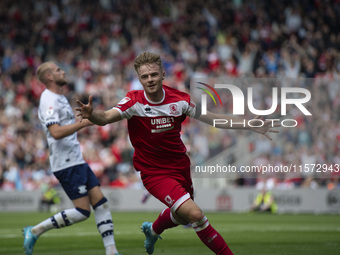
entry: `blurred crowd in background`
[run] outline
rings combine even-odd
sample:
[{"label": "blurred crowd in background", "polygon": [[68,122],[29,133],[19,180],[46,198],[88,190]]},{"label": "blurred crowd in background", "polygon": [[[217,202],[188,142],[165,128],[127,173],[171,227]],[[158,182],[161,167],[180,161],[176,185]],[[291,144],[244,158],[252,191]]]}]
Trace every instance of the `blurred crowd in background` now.
[{"label": "blurred crowd in background", "polygon": [[[255,161],[288,164],[318,163],[333,164],[340,162],[340,11],[340,1],[303,0],[299,1],[185,0],[162,1],[114,0],[87,1],[83,0],[62,0],[46,1],[40,0],[18,1],[2,0],[0,6],[0,190],[30,190],[39,189],[42,183],[56,183],[49,166],[47,142],[37,115],[40,94],[46,87],[37,80],[35,70],[43,61],[55,61],[66,73],[69,83],[64,93],[74,108],[76,99],[86,102],[89,94],[93,95],[95,108],[109,109],[122,99],[129,90],[142,89],[133,67],[135,57],[142,51],[152,51],[161,54],[166,74],[165,84],[186,92],[190,92],[190,77],[214,77],[218,76],[264,78],[313,78],[314,82],[306,87],[311,91],[313,117],[306,117],[298,113],[294,117],[300,121],[296,129],[282,129],[272,142],[261,137],[251,146],[261,154]],[[141,188],[140,178],[132,166],[133,149],[128,139],[126,121],[101,127],[94,126],[81,130],[78,134],[85,160],[89,163],[103,186]],[[205,135],[203,130],[191,131],[189,121],[184,124],[182,138],[191,151],[200,151],[203,157],[208,158],[234,145],[245,133],[233,131],[222,132],[223,136]],[[290,188],[298,186],[340,188],[337,175],[333,173],[321,178],[308,178],[304,176],[280,176],[279,181],[287,183]],[[270,93],[259,93],[258,100],[263,107],[270,107]],[[195,148],[195,142],[189,146],[189,140],[196,136],[196,143],[208,147]],[[242,185],[256,185],[253,181],[243,181]]]}]

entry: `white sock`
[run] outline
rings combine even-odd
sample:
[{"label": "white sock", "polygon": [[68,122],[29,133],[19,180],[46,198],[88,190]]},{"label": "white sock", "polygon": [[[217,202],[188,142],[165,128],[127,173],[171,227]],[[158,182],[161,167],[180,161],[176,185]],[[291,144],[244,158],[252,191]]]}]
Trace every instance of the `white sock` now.
[{"label": "white sock", "polygon": [[38,236],[51,229],[56,228],[60,228],[72,225],[73,224],[85,220],[89,217],[90,213],[89,211],[78,208],[71,208],[73,209],[69,209],[59,212],[53,216],[43,221],[32,228],[32,233]]},{"label": "white sock", "polygon": [[97,225],[98,230],[102,237],[104,245],[106,249],[106,255],[113,255],[118,252],[115,243],[113,231],[114,231],[114,226],[112,220],[112,216],[108,206],[107,200],[105,198],[96,204],[100,204],[99,205],[94,207],[95,220]]}]

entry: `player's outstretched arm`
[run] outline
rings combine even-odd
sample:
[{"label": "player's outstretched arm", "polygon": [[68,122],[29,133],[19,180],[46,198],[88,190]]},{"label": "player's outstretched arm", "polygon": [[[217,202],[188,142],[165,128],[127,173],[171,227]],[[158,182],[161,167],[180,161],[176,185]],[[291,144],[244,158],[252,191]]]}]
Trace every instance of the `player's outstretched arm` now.
[{"label": "player's outstretched arm", "polygon": [[78,100],[76,101],[79,106],[74,109],[78,112],[77,117],[81,118],[80,119],[80,123],[83,119],[87,119],[93,123],[101,126],[121,120],[121,117],[119,112],[115,109],[111,109],[106,111],[98,110],[94,110],[92,104],[92,97],[90,94],[88,104],[83,104],[82,102]]},{"label": "player's outstretched arm", "polygon": [[[252,126],[249,126],[247,121],[243,119],[232,116],[217,114],[208,111],[206,115],[200,115],[197,119],[205,123],[213,126],[218,128],[227,129],[240,129],[251,130],[265,136],[270,140],[272,139],[269,133],[276,133],[280,132],[275,127],[280,127],[280,123],[274,123],[274,125],[272,121],[267,121],[261,121],[258,116],[254,119],[258,119],[258,123],[255,121],[252,122]],[[261,122],[264,124],[261,126]],[[256,125],[258,127],[252,127]]]},{"label": "player's outstretched arm", "polygon": [[76,122],[74,123],[69,125],[61,126],[59,124],[55,124],[48,126],[49,131],[53,138],[57,140],[61,139],[74,133],[85,127],[92,125],[94,124],[87,120],[85,121],[80,122]]}]

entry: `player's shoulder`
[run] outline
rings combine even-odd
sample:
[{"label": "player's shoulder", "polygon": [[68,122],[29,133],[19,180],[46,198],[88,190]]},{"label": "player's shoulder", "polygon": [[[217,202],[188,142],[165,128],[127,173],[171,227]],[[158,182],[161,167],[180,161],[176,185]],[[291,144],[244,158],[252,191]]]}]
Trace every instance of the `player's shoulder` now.
[{"label": "player's shoulder", "polygon": [[175,101],[185,101],[189,102],[190,100],[190,95],[187,93],[171,87],[166,85],[163,85],[163,87],[167,96],[168,99]]},{"label": "player's shoulder", "polygon": [[130,91],[125,95],[132,98],[138,98],[140,97],[144,94],[144,90],[132,90]]},{"label": "player's shoulder", "polygon": [[142,99],[143,93],[145,91],[141,90],[131,90],[133,91],[129,91],[123,99],[121,99],[121,101],[117,104],[124,104],[128,102],[131,102],[129,103],[135,102],[140,100],[141,97]]},{"label": "player's shoulder", "polygon": [[134,90],[127,92],[127,93],[124,98],[123,98],[117,103],[117,107],[121,109],[129,108],[133,106],[134,105],[139,102],[139,103],[143,101],[142,100],[143,90]]},{"label": "player's shoulder", "polygon": [[53,103],[57,102],[58,97],[57,94],[53,93],[47,89],[45,89],[42,93],[40,97],[40,105],[43,104],[55,104]]}]

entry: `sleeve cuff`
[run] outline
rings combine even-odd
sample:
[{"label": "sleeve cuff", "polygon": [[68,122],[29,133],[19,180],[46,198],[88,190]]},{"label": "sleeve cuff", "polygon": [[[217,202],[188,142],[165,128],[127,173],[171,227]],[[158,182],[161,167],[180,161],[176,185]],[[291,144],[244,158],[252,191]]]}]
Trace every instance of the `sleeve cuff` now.
[{"label": "sleeve cuff", "polygon": [[48,127],[54,124],[59,124],[59,122],[50,122],[46,124],[46,127]]},{"label": "sleeve cuff", "polygon": [[122,110],[117,107],[115,107],[111,108],[117,110],[120,114],[123,120],[125,117],[125,115],[122,111]]}]

